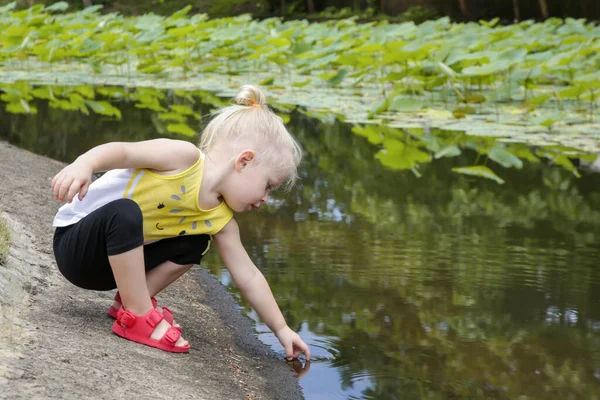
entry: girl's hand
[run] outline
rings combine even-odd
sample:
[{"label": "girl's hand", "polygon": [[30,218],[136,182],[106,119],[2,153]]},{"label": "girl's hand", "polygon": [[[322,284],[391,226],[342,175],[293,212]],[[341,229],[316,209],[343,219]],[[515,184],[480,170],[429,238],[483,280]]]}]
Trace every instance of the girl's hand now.
[{"label": "girl's hand", "polygon": [[278,330],[275,334],[284,348],[286,353],[286,358],[289,360],[296,358],[303,352],[305,353],[306,361],[310,360],[310,350],[297,333],[293,331],[287,326]]},{"label": "girl's hand", "polygon": [[89,164],[81,160],[76,160],[75,162],[69,165],[59,172],[53,179],[51,185],[51,190],[53,191],[55,199],[60,201],[64,201],[71,203],[76,193],[79,193],[78,200],[82,200],[87,193],[91,180],[93,169]]}]

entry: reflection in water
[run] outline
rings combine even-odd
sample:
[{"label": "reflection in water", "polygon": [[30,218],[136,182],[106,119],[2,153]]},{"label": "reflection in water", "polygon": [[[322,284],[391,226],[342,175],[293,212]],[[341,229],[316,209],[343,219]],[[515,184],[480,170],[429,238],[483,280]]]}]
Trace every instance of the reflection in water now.
[{"label": "reflection in water", "polygon": [[[290,126],[307,151],[301,182],[289,195],[276,195],[263,212],[238,217],[247,250],[268,279],[287,320],[310,345],[315,360],[304,366],[297,360],[290,365],[301,378],[306,398],[438,399],[443,398],[545,399],[596,398],[600,396],[600,281],[598,241],[600,233],[600,193],[597,176],[583,171],[580,180],[568,168],[526,161],[522,169],[497,169],[505,184],[454,174],[452,168],[472,165],[479,153],[467,145],[457,157],[435,159],[419,166],[420,179],[413,172],[388,170],[374,156],[378,150],[365,139],[341,124],[325,125],[293,112]],[[15,116],[0,110],[0,134],[21,146],[67,161],[90,147],[111,140],[139,140],[168,134],[152,109],[135,107],[133,102],[116,103],[123,117],[120,122],[100,115],[56,110],[42,102],[36,103],[37,117]],[[214,252],[204,262],[227,286],[231,282]],[[284,355],[273,335],[258,321],[259,337]],[[195,113],[207,114],[209,106],[193,105]],[[242,302],[241,307],[255,320],[255,314]]]}]

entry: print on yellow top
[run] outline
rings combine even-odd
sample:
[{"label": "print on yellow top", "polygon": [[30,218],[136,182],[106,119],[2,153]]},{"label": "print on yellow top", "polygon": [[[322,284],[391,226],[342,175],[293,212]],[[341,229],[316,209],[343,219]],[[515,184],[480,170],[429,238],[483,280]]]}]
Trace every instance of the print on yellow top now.
[{"label": "print on yellow top", "polygon": [[130,198],[138,204],[143,214],[143,233],[145,241],[153,241],[166,238],[194,234],[208,234],[212,235],[220,231],[229,221],[233,215],[233,211],[223,202],[218,206],[209,210],[199,209],[198,198],[203,174],[204,156],[201,152],[198,161],[187,170],[175,175],[166,176],[157,174],[145,169],[136,169],[132,175],[122,197]]}]

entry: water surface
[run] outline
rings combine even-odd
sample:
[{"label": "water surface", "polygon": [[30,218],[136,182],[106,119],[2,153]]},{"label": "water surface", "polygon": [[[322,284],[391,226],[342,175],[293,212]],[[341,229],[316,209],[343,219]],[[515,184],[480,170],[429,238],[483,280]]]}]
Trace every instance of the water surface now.
[{"label": "water surface", "polygon": [[[503,184],[453,173],[452,167],[472,165],[478,154],[465,149],[459,157],[439,159],[420,167],[421,178],[411,172],[386,170],[374,156],[378,149],[342,124],[324,124],[293,112],[289,126],[307,151],[299,185],[288,194],[276,193],[263,211],[238,216],[245,248],[267,278],[289,325],[300,333],[311,348],[314,357],[300,381],[307,399],[591,399],[600,397],[600,272],[598,268],[600,227],[600,176],[581,168],[581,179],[563,168],[545,162],[524,164],[523,169],[502,169]],[[13,115],[0,108],[0,137],[35,152],[68,162],[92,146],[113,140],[138,140],[166,136],[152,112],[122,101],[113,104],[121,110],[122,120],[52,108],[40,101],[37,116]],[[258,336],[284,358],[283,348],[242,299],[239,307],[257,322]],[[216,253],[212,252],[203,263],[239,298]],[[204,116],[210,108],[196,103],[194,109]]]}]

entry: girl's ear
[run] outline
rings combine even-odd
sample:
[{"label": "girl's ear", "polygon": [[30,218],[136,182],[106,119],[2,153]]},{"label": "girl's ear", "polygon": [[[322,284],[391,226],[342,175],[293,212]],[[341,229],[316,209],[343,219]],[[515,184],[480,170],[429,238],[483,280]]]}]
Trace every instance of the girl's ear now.
[{"label": "girl's ear", "polygon": [[255,152],[252,150],[248,149],[243,151],[236,157],[235,162],[234,169],[235,167],[236,171],[240,172],[249,165],[250,165],[253,160],[255,156]]}]

